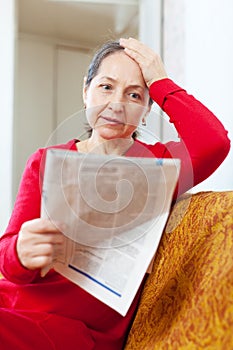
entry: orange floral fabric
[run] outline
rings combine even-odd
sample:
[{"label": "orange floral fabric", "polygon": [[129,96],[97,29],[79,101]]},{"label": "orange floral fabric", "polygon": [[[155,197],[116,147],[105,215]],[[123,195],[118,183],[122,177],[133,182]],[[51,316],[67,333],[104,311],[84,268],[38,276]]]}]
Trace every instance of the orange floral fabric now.
[{"label": "orange floral fabric", "polygon": [[155,258],[153,269],[147,280],[141,299],[139,308],[126,343],[125,350],[191,350],[197,349],[214,350],[221,350],[233,349],[233,190],[224,192],[202,192],[179,200],[173,208]]}]

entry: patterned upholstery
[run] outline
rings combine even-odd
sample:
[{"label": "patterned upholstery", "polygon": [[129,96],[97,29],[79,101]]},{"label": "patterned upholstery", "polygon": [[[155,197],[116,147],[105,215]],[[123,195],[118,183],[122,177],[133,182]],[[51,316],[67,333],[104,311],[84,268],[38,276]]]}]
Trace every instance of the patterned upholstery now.
[{"label": "patterned upholstery", "polygon": [[195,349],[216,350],[233,350],[233,190],[225,192],[203,192],[185,197],[178,201],[173,208],[155,258],[152,272],[145,285],[137,314],[128,337],[125,350],[191,350]]}]

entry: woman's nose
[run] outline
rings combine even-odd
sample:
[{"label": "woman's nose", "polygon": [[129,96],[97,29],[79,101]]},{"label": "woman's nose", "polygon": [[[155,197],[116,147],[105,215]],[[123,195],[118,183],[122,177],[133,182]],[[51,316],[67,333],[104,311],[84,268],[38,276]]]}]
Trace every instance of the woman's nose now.
[{"label": "woman's nose", "polygon": [[109,103],[109,107],[116,112],[122,112],[124,108],[125,101],[124,99],[124,95],[122,93],[118,92],[118,93],[113,94]]},{"label": "woman's nose", "polygon": [[118,113],[122,113],[124,109],[124,103],[122,102],[112,102],[112,101],[109,103],[109,107],[113,112]]}]

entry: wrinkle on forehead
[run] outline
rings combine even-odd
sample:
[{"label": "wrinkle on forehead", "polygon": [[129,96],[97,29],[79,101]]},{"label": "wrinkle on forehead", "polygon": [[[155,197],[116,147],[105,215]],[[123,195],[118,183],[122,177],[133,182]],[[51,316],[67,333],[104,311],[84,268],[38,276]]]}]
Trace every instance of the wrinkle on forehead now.
[{"label": "wrinkle on forehead", "polygon": [[115,52],[104,58],[98,70],[96,77],[101,78],[99,77],[104,77],[116,80],[117,81],[121,79],[127,81],[128,85],[136,86],[140,86],[143,88],[147,88],[146,84],[143,77],[141,70],[138,64],[123,51],[118,51],[120,52]]}]

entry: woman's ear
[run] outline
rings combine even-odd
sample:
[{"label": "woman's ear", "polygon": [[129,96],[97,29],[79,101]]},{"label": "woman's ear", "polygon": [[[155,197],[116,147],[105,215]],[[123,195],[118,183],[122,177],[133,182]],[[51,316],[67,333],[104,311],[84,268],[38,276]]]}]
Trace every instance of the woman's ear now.
[{"label": "woman's ear", "polygon": [[148,106],[146,113],[144,114],[141,121],[143,126],[146,126],[146,121],[147,117],[149,114],[151,110],[151,106]]},{"label": "woman's ear", "polygon": [[84,108],[86,108],[85,105],[86,107],[87,92],[87,88],[86,84],[87,78],[85,75],[83,83],[83,98]]},{"label": "woman's ear", "polygon": [[141,122],[143,126],[146,126],[146,115],[144,115]]}]

